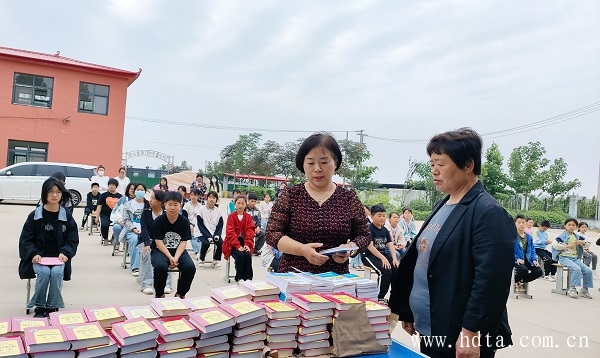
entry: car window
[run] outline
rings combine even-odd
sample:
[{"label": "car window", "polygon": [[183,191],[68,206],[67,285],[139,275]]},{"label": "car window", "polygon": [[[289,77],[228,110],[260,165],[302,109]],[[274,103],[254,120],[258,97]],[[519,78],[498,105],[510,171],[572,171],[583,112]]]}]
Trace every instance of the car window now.
[{"label": "car window", "polygon": [[87,169],[79,167],[69,166],[67,166],[66,169],[67,172],[65,173],[66,177],[87,178],[87,179],[91,178],[94,174],[94,170],[92,169]]},{"label": "car window", "polygon": [[49,177],[53,174],[57,172],[63,172],[65,171],[63,166],[53,165],[43,164],[39,164],[38,163],[37,168],[35,175],[38,176],[45,177]]},{"label": "car window", "polygon": [[23,165],[15,167],[3,171],[2,174],[5,175],[6,171],[10,170],[13,176],[31,176],[32,174],[33,169],[34,165]]}]

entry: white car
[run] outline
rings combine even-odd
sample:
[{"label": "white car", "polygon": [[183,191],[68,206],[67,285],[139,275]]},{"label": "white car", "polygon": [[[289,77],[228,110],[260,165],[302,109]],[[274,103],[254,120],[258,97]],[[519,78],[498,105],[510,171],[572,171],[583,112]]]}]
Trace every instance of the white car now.
[{"label": "white car", "polygon": [[71,194],[74,206],[78,205],[91,189],[91,178],[95,173],[95,166],[75,164],[48,162],[24,162],[9,166],[0,170],[0,200],[40,201],[42,183],[53,174],[57,172],[62,172],[66,178],[66,187]]}]

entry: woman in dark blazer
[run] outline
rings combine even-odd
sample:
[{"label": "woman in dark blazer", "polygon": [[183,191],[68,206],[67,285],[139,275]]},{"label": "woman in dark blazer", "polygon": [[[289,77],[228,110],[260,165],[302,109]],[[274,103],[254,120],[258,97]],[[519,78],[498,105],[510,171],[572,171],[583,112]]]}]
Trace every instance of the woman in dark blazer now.
[{"label": "woman in dark blazer", "polygon": [[[482,141],[479,135],[471,129],[464,128],[434,136],[427,146],[434,183],[437,189],[449,195],[436,205],[402,260],[392,289],[389,303],[392,312],[398,315],[404,330],[412,335],[418,333],[422,336],[441,336],[446,337],[445,344],[425,347],[421,339],[421,352],[432,357],[493,357],[498,349],[512,344],[506,308],[506,302],[509,294],[514,257],[513,252],[516,229],[511,217],[483,187],[477,177],[481,170]],[[480,346],[474,338],[481,334]]]}]

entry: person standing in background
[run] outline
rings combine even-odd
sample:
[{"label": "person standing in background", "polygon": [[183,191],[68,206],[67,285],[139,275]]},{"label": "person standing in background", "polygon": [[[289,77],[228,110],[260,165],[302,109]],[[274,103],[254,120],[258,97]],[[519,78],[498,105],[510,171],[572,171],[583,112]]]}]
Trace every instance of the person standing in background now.
[{"label": "person standing in background", "polygon": [[130,183],[130,179],[126,176],[126,168],[124,167],[120,167],[119,170],[118,174],[119,175],[114,178],[118,181],[117,192],[124,196],[126,195],[126,188],[129,183]]}]

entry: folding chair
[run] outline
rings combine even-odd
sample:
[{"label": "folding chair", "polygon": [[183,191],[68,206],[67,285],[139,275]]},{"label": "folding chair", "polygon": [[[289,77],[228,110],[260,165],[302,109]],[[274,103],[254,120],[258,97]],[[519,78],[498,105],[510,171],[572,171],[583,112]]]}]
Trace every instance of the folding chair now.
[{"label": "folding chair", "polygon": [[225,273],[224,278],[223,278],[225,282],[230,283],[231,281],[231,279],[235,279],[235,272],[232,276],[231,271],[231,265],[232,257],[230,256],[227,261],[225,267]]},{"label": "folding chair", "polygon": [[31,278],[28,278],[26,282],[26,301],[25,303],[26,309],[25,311],[27,315],[30,313],[30,310],[27,306],[31,298]]}]

